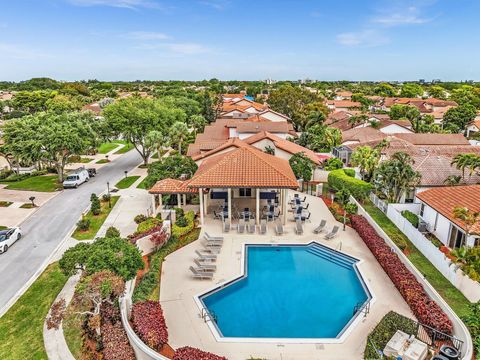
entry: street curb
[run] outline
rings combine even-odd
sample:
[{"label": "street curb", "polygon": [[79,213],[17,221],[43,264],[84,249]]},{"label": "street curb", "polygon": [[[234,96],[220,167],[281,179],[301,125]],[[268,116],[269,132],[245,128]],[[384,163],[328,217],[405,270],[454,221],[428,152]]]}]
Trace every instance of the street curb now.
[{"label": "street curb", "polygon": [[[23,219],[15,224],[15,227],[20,227],[23,222],[24,222],[37,212],[41,207],[45,205],[57,196],[62,193],[63,193],[64,190],[63,189],[59,191],[55,191],[53,196],[45,202],[40,206],[35,207],[34,210]],[[16,190],[19,191],[24,191],[22,190]]]}]

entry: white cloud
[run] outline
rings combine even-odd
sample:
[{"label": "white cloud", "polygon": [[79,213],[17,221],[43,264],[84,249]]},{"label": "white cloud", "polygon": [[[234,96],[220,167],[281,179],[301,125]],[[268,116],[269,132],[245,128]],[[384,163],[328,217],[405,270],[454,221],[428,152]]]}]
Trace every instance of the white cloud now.
[{"label": "white cloud", "polygon": [[375,30],[371,29],[369,29],[356,32],[352,32],[342,33],[337,35],[336,39],[338,43],[345,46],[349,46],[368,47],[373,47],[382,45],[388,43],[389,39],[384,35]]},{"label": "white cloud", "polygon": [[68,0],[71,4],[79,6],[107,6],[112,7],[133,9],[144,8],[164,8],[160,4],[154,1],[146,0]]},{"label": "white cloud", "polygon": [[375,23],[387,26],[412,25],[417,24],[423,24],[431,21],[433,19],[422,17],[420,16],[420,12],[418,8],[414,6],[411,6],[406,9],[402,9],[402,11],[396,12],[385,13],[377,16],[372,19],[372,22]]},{"label": "white cloud", "polygon": [[142,31],[135,31],[125,34],[126,38],[134,40],[146,41],[161,40],[166,40],[170,38],[169,36],[163,33],[156,32]]}]

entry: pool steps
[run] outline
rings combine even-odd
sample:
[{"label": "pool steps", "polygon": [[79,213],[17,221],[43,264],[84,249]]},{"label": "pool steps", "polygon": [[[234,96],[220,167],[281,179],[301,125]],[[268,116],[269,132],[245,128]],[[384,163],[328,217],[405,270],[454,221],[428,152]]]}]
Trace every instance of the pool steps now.
[{"label": "pool steps", "polygon": [[308,247],[307,252],[322,258],[338,265],[349,270],[353,270],[352,265],[357,262],[356,260],[347,258],[341,254],[338,254],[333,251],[317,245],[313,244]]}]

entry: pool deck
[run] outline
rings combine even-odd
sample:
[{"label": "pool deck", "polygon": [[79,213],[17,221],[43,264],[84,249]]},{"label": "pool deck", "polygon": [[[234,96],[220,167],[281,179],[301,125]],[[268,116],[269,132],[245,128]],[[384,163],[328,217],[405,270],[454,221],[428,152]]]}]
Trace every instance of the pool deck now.
[{"label": "pool deck", "polygon": [[[221,223],[210,217],[206,219],[200,239],[168,256],[163,264],[160,297],[169,332],[169,344],[173,347],[192,346],[224,356],[231,360],[245,360],[250,358],[275,359],[287,360],[292,359],[362,359],[367,335],[388,311],[392,310],[410,317],[414,318],[406,303],[363,242],[353,229],[347,227],[346,231],[340,230],[335,240],[325,241],[322,236],[313,234],[313,229],[318,226],[321,219],[326,219],[328,231],[335,225],[342,225],[335,221],[322,199],[307,195],[307,201],[310,205],[309,209],[312,213],[311,220],[304,225],[304,234],[300,236],[294,233],[294,222],[288,219],[283,236],[276,236],[271,223],[266,235],[254,234],[237,234],[235,230],[223,235],[225,240],[217,261],[217,270],[212,280],[200,280],[192,279],[189,269],[195,257],[194,249],[202,249],[203,235],[205,231],[213,235],[221,235]],[[217,342],[207,323],[202,320],[195,296],[202,294],[216,285],[237,277],[241,274],[243,244],[306,244],[314,240],[333,248],[342,245],[342,252],[363,260],[359,268],[375,299],[371,306],[369,314],[354,325],[343,343],[339,344],[316,343],[312,344],[274,343],[251,343]],[[294,193],[290,190],[289,197]]]}]

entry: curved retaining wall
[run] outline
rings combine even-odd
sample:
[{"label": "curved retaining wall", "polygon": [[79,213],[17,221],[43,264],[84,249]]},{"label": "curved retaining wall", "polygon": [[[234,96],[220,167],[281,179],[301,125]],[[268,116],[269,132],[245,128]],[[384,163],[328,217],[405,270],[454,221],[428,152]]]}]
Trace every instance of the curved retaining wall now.
[{"label": "curved retaining wall", "polygon": [[132,280],[126,283],[125,295],[119,299],[120,310],[122,323],[127,334],[130,343],[136,355],[136,359],[141,360],[170,360],[163,356],[146,345],[137,335],[133,330],[129,323],[130,313],[132,302],[131,298],[133,293],[135,282]]},{"label": "curved retaining wall", "polygon": [[358,205],[358,214],[364,216],[381,237],[395,250],[399,258],[404,264],[414,275],[423,286],[428,295],[438,304],[451,320],[453,324],[453,335],[464,342],[463,346],[461,350],[463,360],[471,360],[473,355],[473,345],[470,333],[465,325],[457,315],[419,271],[376,222],[370,216],[356,199],[351,196],[351,201]]}]

